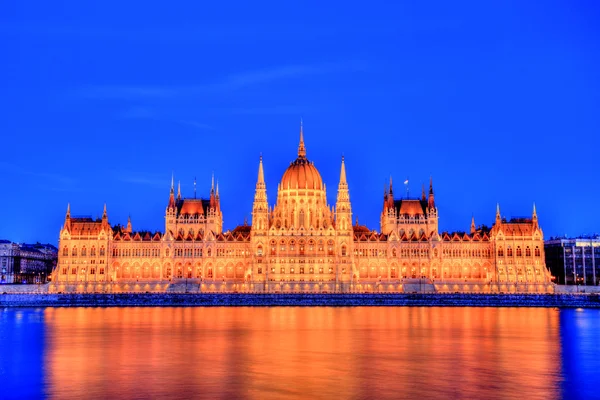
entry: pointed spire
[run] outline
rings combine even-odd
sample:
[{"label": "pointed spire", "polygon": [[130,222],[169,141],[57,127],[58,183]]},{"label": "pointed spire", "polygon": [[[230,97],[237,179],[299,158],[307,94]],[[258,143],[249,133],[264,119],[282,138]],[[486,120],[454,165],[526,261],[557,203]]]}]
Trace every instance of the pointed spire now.
[{"label": "pointed spire", "polygon": [[474,218],[474,214],[472,217],[472,218],[470,230],[470,233],[473,234],[476,232],[476,227]]},{"label": "pointed spire", "polygon": [[306,158],[306,152],[303,135],[303,123],[301,118],[300,125],[300,140],[298,150],[298,158]]},{"label": "pointed spire", "polygon": [[194,177],[194,200],[196,197],[196,190],[197,184],[196,177]]},{"label": "pointed spire", "polygon": [[216,186],[216,197],[218,200],[219,196],[219,184],[217,179]]},{"label": "pointed spire", "polygon": [[178,182],[177,197],[178,200],[181,199],[181,185],[179,180]]},{"label": "pointed spire", "polygon": [[426,194],[425,189],[425,185],[423,182],[422,189],[422,201],[426,201]]},{"label": "pointed spire", "polygon": [[265,183],[264,178],[264,173],[263,164],[262,153],[259,158],[259,166],[258,175],[257,184],[263,184]]},{"label": "pointed spire", "polygon": [[64,229],[70,230],[71,228],[70,208],[70,203],[68,203],[67,208],[65,219]]},{"label": "pointed spire", "polygon": [[107,212],[106,203],[104,203],[104,206],[102,219],[106,219],[107,217]]},{"label": "pointed spire", "polygon": [[343,185],[347,185],[346,174],[344,158],[344,156],[342,156],[341,164],[340,181],[340,185],[345,184]]},{"label": "pointed spire", "polygon": [[132,233],[132,228],[130,214],[128,217],[127,228],[127,232]]},{"label": "pointed spire", "polygon": [[535,202],[533,204],[533,210],[532,219],[533,221],[537,221],[538,217],[537,216],[537,212]]},{"label": "pointed spire", "polygon": [[497,203],[496,214],[496,222],[500,222],[501,220],[500,208],[499,203]]},{"label": "pointed spire", "polygon": [[435,208],[434,194],[433,189],[432,178],[430,175],[429,199],[428,197],[428,208],[433,209]]},{"label": "pointed spire", "polygon": [[215,195],[215,187],[214,172],[212,175],[211,188],[209,202],[209,208],[212,209],[217,209],[217,203]]},{"label": "pointed spire", "polygon": [[171,193],[174,193],[174,173],[172,173],[171,190],[170,188]]},{"label": "pointed spire", "polygon": [[389,189],[389,193],[392,195],[393,195],[392,180],[392,176],[390,175]]}]

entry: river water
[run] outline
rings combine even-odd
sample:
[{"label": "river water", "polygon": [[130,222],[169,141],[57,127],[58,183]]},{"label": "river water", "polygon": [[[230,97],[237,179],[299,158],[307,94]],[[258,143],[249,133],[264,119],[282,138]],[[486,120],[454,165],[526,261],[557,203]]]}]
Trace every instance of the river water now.
[{"label": "river water", "polygon": [[74,308],[0,309],[0,399],[24,398],[89,399],[120,398],[184,398],[231,399],[332,398],[355,399],[433,398],[511,399],[600,398],[600,310],[566,310],[535,308],[422,308],[418,307],[292,308],[175,308]]}]

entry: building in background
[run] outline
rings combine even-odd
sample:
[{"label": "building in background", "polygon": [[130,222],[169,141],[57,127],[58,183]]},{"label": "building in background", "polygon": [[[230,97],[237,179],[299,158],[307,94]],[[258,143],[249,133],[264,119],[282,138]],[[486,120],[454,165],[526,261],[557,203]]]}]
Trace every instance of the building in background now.
[{"label": "building in background", "polygon": [[57,263],[57,259],[58,255],[56,247],[50,244],[22,244],[16,243],[6,240],[0,240],[0,283],[45,283],[50,278],[51,274]]},{"label": "building in background", "polygon": [[552,238],[545,242],[545,252],[546,264],[552,274],[556,279],[556,283],[561,284],[598,285],[600,282],[600,236],[587,236],[589,237],[567,238]]},{"label": "building in background", "polygon": [[380,231],[375,231],[354,222],[343,156],[335,206],[327,204],[326,187],[317,168],[308,158],[301,127],[297,157],[284,172],[277,188],[275,204],[268,203],[262,156],[259,162],[251,222],[225,231],[218,187],[213,180],[209,198],[183,197],[172,180],[169,198],[165,212],[165,228],[163,232],[133,231],[130,219],[126,226],[109,224],[106,206],[100,219],[72,217],[69,206],[60,234],[59,262],[52,279],[54,285],[74,284],[96,290],[104,283],[176,282],[194,283],[204,291],[320,292],[391,292],[420,290],[424,284],[441,291],[519,291],[546,292],[551,290],[550,274],[545,265],[543,235],[534,205],[531,217],[507,219],[501,216],[498,205],[493,227],[477,226],[472,219],[470,232],[439,232],[437,203],[432,182],[417,198],[397,198],[391,181],[384,193],[382,210],[372,210],[380,213]]}]

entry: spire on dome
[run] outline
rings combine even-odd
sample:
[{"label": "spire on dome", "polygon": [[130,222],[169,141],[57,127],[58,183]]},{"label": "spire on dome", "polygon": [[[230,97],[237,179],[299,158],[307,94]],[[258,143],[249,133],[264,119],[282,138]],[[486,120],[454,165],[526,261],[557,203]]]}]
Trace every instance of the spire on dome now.
[{"label": "spire on dome", "polygon": [[306,158],[306,151],[303,136],[303,123],[301,118],[300,125],[300,140],[298,150],[298,157],[301,158]]}]

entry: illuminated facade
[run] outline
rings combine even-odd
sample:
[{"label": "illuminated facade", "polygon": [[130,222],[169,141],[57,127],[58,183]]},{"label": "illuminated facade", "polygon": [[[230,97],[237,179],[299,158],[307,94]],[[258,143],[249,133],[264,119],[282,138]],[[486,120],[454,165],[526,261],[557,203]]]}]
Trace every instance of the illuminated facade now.
[{"label": "illuminated facade", "polygon": [[179,285],[182,281],[199,291],[320,292],[424,291],[551,291],[550,275],[545,265],[543,236],[534,206],[532,217],[507,220],[501,217],[498,206],[493,228],[477,227],[472,220],[470,233],[439,233],[438,214],[432,182],[427,193],[416,199],[395,199],[391,180],[384,194],[379,233],[352,222],[352,210],[343,157],[335,207],[326,203],[326,188],[317,169],[307,158],[301,127],[298,155],[285,172],[277,188],[277,198],[273,208],[268,204],[262,157],[259,162],[251,225],[245,224],[223,232],[223,218],[218,187],[212,184],[209,199],[183,198],[179,187],[176,196],[173,180],[166,210],[164,232],[135,232],[129,220],[126,227],[109,225],[106,208],[101,219],[72,218],[68,207],[65,223],[60,233],[59,261],[52,280],[54,285],[85,284],[97,291],[98,285],[132,283]]}]

